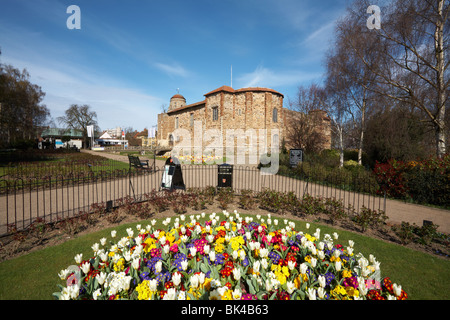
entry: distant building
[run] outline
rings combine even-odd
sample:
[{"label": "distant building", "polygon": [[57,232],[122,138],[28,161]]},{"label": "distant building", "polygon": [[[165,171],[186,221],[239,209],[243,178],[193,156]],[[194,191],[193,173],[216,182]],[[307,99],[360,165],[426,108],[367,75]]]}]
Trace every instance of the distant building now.
[{"label": "distant building", "polygon": [[121,127],[117,127],[113,129],[107,129],[103,132],[107,132],[110,136],[112,138],[121,138],[122,134],[122,130]]},{"label": "distant building", "polygon": [[47,128],[42,131],[41,136],[38,147],[42,149],[53,148],[69,148],[76,147],[81,150],[83,142],[83,130],[73,129],[51,128]]},{"label": "distant building", "polygon": [[105,131],[99,138],[95,140],[96,144],[102,147],[113,146],[121,146],[128,147],[128,140],[123,139],[119,139],[111,136],[108,132],[109,131]]}]

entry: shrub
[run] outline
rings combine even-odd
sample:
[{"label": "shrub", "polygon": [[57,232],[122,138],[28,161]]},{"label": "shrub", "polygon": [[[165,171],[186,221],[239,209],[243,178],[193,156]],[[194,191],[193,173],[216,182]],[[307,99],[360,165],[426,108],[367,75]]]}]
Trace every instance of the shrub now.
[{"label": "shrub", "polygon": [[355,215],[352,220],[359,226],[361,227],[361,231],[364,232],[370,227],[376,228],[384,224],[388,217],[386,216],[384,211],[380,210],[374,210],[367,208],[364,205],[361,209],[361,212]]},{"label": "shrub", "polygon": [[404,170],[404,163],[400,161],[390,160],[386,163],[380,163],[376,162],[374,170],[377,180],[378,184],[380,185],[379,194],[385,194],[389,197],[398,198],[404,198],[407,194],[408,188],[403,174]]},{"label": "shrub", "polygon": [[421,227],[420,228],[416,228],[416,232],[419,237],[419,241],[423,244],[428,245],[432,242],[434,238],[438,237],[438,234],[437,229],[439,226],[435,224],[431,223],[432,224],[425,224]]},{"label": "shrub", "polygon": [[283,207],[283,201],[281,193],[273,190],[266,189],[264,190],[259,192],[257,196],[260,208],[276,213],[280,211]]},{"label": "shrub", "polygon": [[430,158],[419,162],[415,161],[404,162],[391,160],[386,163],[376,163],[374,170],[377,180],[381,187],[379,191],[380,194],[386,193],[389,197],[404,199],[410,199],[418,203],[431,204],[446,207],[450,207],[450,155],[445,155],[442,159],[434,158]]},{"label": "shrub", "polygon": [[406,245],[412,242],[414,238],[414,234],[415,224],[411,224],[407,222],[402,222],[400,226],[394,226],[391,228],[394,233],[399,237],[402,244]]},{"label": "shrub", "polygon": [[257,203],[253,190],[247,189],[243,190],[241,190],[239,197],[239,204],[241,207],[242,208],[247,210],[252,209],[254,209]]},{"label": "shrub", "polygon": [[309,215],[315,214],[320,212],[324,212],[325,209],[323,199],[320,197],[314,197],[308,194],[305,194],[301,201],[299,202],[300,206],[299,207],[299,211],[304,214]]},{"label": "shrub", "polygon": [[340,199],[338,200],[334,198],[326,198],[324,203],[325,211],[325,212],[328,216],[332,225],[334,225],[336,221],[343,219],[347,216],[343,200]]},{"label": "shrub", "polygon": [[219,203],[222,209],[226,210],[228,207],[228,205],[234,201],[234,193],[232,189],[233,188],[220,188],[217,193],[217,195],[216,199]]}]

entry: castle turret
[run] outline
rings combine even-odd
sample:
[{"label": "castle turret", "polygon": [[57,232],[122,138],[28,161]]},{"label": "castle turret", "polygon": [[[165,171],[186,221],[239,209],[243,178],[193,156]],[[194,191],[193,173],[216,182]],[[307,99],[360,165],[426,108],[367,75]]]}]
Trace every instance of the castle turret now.
[{"label": "castle turret", "polygon": [[172,111],[176,109],[180,108],[186,105],[186,100],[181,94],[177,93],[170,99],[170,104],[168,110],[168,111]]}]

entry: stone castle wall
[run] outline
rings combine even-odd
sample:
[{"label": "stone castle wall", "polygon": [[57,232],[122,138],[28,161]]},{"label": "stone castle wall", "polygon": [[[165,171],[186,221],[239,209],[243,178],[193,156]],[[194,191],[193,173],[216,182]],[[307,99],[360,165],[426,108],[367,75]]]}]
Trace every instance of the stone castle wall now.
[{"label": "stone castle wall", "polygon": [[[228,139],[229,147],[232,142],[230,134],[236,134],[234,141],[234,153],[251,150],[257,150],[258,154],[270,151],[273,135],[276,134],[280,145],[284,137],[285,126],[289,125],[283,105],[283,95],[271,89],[261,88],[245,88],[236,90],[225,86],[205,94],[205,100],[191,105],[183,103],[183,98],[178,95],[173,96],[167,113],[158,114],[158,130],[157,134],[158,144],[162,147],[171,146],[170,135],[175,131],[178,122],[178,132],[190,133],[191,147],[194,148],[194,138],[202,140],[202,148],[214,146],[213,139],[206,139],[205,134],[214,130],[223,138],[221,142],[225,155]],[[213,120],[214,108],[217,108],[218,118]],[[253,140],[242,136],[246,134],[253,135]],[[184,141],[174,139],[173,146]],[[276,121],[274,121],[274,109],[276,109]],[[237,136],[241,136],[239,142]],[[239,143],[240,149],[236,147]]]}]

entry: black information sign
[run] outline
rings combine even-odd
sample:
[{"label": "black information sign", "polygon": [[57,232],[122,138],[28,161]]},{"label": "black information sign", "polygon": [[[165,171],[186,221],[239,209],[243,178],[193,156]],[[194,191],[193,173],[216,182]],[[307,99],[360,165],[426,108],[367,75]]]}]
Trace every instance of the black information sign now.
[{"label": "black information sign", "polygon": [[225,164],[218,165],[218,188],[231,188],[232,186],[233,166],[225,163]]},{"label": "black information sign", "polygon": [[301,149],[290,149],[290,157],[289,159],[290,167],[295,167],[299,164],[298,163],[303,161],[303,150]]},{"label": "black information sign", "polygon": [[183,179],[182,173],[181,166],[177,158],[169,157],[165,163],[164,169],[161,180],[161,188],[171,190],[176,189],[180,189],[185,190],[185,185]]}]

